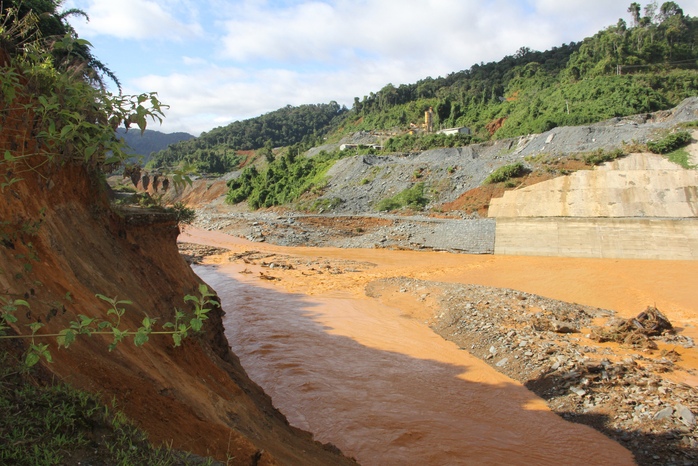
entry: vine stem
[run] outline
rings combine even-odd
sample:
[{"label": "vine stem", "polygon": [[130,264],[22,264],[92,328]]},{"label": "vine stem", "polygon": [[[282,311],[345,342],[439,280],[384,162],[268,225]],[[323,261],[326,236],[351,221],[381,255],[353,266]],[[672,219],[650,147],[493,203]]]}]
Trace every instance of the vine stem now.
[{"label": "vine stem", "polygon": [[[37,334],[33,335],[20,335],[0,336],[0,340],[7,339],[18,339],[41,338],[54,337],[65,336],[60,334]],[[95,335],[113,335],[113,332],[99,331],[95,331],[88,334],[86,333],[82,334],[76,333],[76,336],[81,335],[86,335],[90,336]],[[150,335],[170,335],[175,334],[181,332],[175,331],[155,331],[147,333]],[[126,331],[122,333],[124,336],[135,335],[139,333],[136,331]]]}]

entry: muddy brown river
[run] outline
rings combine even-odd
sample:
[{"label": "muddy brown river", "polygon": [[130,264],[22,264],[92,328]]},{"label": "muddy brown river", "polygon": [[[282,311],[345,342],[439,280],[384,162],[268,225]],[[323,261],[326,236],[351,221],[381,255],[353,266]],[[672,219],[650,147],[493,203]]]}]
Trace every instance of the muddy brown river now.
[{"label": "muddy brown river", "polygon": [[[225,235],[189,229],[179,240],[229,248],[235,252],[253,249],[294,254],[304,258],[327,257],[369,261],[376,266],[353,275],[304,277],[299,272],[274,282],[259,280],[259,269],[225,260],[217,264],[195,267],[195,271],[220,294],[226,314],[225,323],[228,340],[251,378],[270,395],[275,406],[286,415],[290,423],[313,433],[318,441],[331,442],[364,465],[557,464],[633,464],[630,452],[587,426],[569,423],[551,412],[539,397],[466,352],[432,332],[416,310],[387,306],[362,294],[364,284],[375,278],[400,275],[446,281],[496,282],[516,289],[506,281],[525,281],[515,269],[528,270],[527,291],[537,292],[555,278],[558,287],[548,291],[547,296],[559,298],[566,293],[581,299],[594,268],[605,270],[599,261],[540,258],[508,258],[394,251],[288,248],[248,243]],[[629,273],[632,282],[588,291],[590,304],[616,299],[620,288],[635,289],[645,278],[631,274],[640,270],[641,261],[612,261],[610,274]],[[670,296],[672,289],[655,294],[658,301],[691,299],[687,293]],[[575,287],[558,285],[575,273]],[[675,311],[692,322],[690,308]]]}]

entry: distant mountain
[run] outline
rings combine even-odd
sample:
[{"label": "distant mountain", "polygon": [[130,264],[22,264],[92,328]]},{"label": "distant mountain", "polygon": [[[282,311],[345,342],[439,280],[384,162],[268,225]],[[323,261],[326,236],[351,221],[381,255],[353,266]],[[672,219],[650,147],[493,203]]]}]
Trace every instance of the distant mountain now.
[{"label": "distant mountain", "polygon": [[129,148],[126,152],[134,155],[143,157],[143,165],[150,159],[152,153],[158,152],[165,149],[171,144],[196,138],[193,135],[182,132],[170,133],[168,134],[153,130],[147,130],[141,135],[139,128],[133,128],[127,131],[123,128],[118,128],[116,132],[118,138],[123,139]]}]

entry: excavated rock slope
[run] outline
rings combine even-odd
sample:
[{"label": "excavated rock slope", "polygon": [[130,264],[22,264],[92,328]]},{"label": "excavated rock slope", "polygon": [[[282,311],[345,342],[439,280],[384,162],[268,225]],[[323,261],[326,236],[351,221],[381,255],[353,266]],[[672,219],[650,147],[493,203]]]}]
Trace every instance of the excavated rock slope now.
[{"label": "excavated rock slope", "polygon": [[698,119],[698,96],[684,101],[673,110],[622,118],[617,118],[593,125],[555,128],[545,133],[455,148],[434,149],[418,153],[377,156],[365,155],[345,158],[337,162],[328,173],[328,183],[322,198],[337,199],[341,201],[332,212],[350,214],[375,211],[375,206],[380,200],[398,193],[410,187],[416,182],[424,182],[430,203],[426,208],[433,207],[453,201],[467,191],[479,186],[492,171],[501,166],[524,160],[526,157],[544,154],[565,156],[570,154],[588,152],[600,149],[608,150],[621,147],[622,143],[644,143],[680,123]]}]

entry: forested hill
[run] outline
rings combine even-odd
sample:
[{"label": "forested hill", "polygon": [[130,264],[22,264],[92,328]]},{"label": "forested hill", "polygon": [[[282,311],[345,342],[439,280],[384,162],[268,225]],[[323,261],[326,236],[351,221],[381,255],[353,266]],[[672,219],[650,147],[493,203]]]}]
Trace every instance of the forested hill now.
[{"label": "forested hill", "polygon": [[294,107],[290,105],[258,117],[242,121],[237,121],[226,126],[216,128],[207,133],[203,133],[196,139],[175,144],[155,155],[150,164],[152,168],[170,167],[184,161],[205,172],[221,173],[235,168],[238,160],[233,151],[256,149],[266,146],[268,151],[277,146],[288,146],[299,143],[312,144],[336,125],[349,110],[333,101],[328,104],[305,105]]},{"label": "forested hill", "polygon": [[421,121],[425,108],[433,106],[436,113],[436,124],[442,127],[469,126],[480,138],[490,138],[486,126],[497,119],[505,119],[495,137],[507,137],[544,131],[556,126],[585,124],[609,118],[668,108],[696,92],[696,60],[698,56],[698,20],[685,15],[675,2],[666,2],[658,9],[654,3],[645,7],[643,17],[639,4],[633,3],[629,9],[630,26],[623,18],[616,24],[579,43],[564,45],[545,52],[535,52],[525,47],[498,62],[478,65],[442,78],[422,80],[414,84],[396,87],[389,85],[362,100],[355,99],[353,110],[357,129],[390,128]]},{"label": "forested hill", "polygon": [[164,133],[157,131],[147,129],[142,133],[137,129],[132,129],[129,131],[123,128],[117,128],[117,138],[123,139],[129,148],[124,152],[143,157],[146,162],[149,158],[151,153],[160,151],[166,148],[171,144],[192,139],[196,136],[184,132],[168,133]]},{"label": "forested hill", "polygon": [[[695,95],[698,88],[698,19],[685,15],[677,2],[665,2],[659,7],[654,2],[642,8],[637,2],[630,5],[627,18],[577,43],[565,44],[540,53],[521,46],[515,54],[496,62],[477,64],[468,69],[437,78],[427,78],[413,84],[387,85],[377,92],[354,100],[352,108],[347,110],[334,103],[315,106],[287,107],[259,117],[215,129],[194,140],[174,145],[157,155],[155,166],[172,166],[183,160],[196,164],[203,169],[216,167],[215,171],[233,169],[239,159],[234,156],[234,150],[268,148],[302,143],[307,147],[324,135],[336,139],[349,132],[383,130],[405,132],[411,125],[421,125],[427,108],[434,107],[436,128],[467,126],[473,131],[472,140],[479,141],[543,132],[557,126],[587,124],[615,117],[654,111],[672,107],[686,97]],[[424,145],[417,138],[405,138],[389,147],[401,150],[412,150]]]}]

